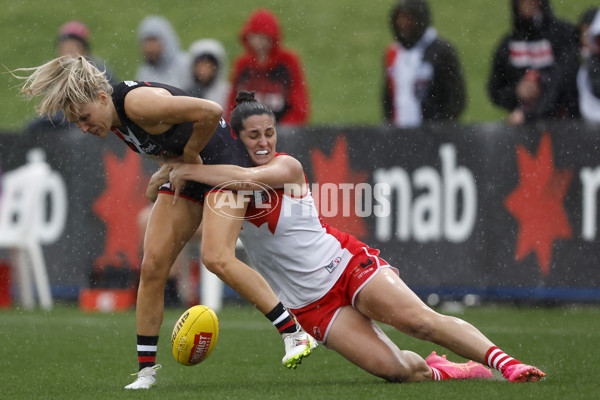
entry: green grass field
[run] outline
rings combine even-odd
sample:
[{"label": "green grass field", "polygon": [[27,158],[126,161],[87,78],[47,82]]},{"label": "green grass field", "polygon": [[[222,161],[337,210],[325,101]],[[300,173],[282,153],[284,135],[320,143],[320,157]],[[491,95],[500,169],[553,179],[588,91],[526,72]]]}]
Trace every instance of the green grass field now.
[{"label": "green grass field", "polygon": [[[484,382],[447,382],[392,385],[368,374],[322,346],[295,372],[282,368],[283,342],[265,318],[252,308],[230,305],[219,314],[221,329],[217,348],[206,362],[194,367],[182,367],[170,356],[170,330],[183,309],[167,309],[159,346],[159,386],[148,392],[126,392],[122,388],[134,379],[128,375],[136,371],[134,313],[86,314],[66,304],[50,312],[26,312],[18,309],[0,310],[0,399],[112,399],[127,398],[262,399],[308,398],[315,399],[483,399],[491,398],[538,399],[597,399],[600,364],[593,344],[600,342],[600,307],[539,308],[487,307],[467,309],[460,317],[472,322],[508,353],[542,368],[549,375],[544,381],[532,384],[509,384],[501,379]],[[191,1],[147,0],[143,2],[23,0],[4,4],[0,19],[0,34],[5,40],[0,49],[0,63],[11,69],[38,65],[54,57],[57,28],[68,19],[79,18],[91,26],[93,52],[105,59],[122,79],[131,79],[140,58],[135,41],[136,27],[146,14],[163,14],[173,22],[185,48],[198,38],[213,37],[222,41],[232,59],[240,52],[236,35],[247,14],[260,5],[272,8],[282,20],[286,44],[303,56],[312,102],[311,124],[377,124],[381,122],[380,100],[382,51],[392,38],[386,17],[394,0],[373,0],[366,2],[299,0]],[[487,98],[485,87],[493,49],[510,24],[508,0],[464,0],[459,2],[430,0],[435,26],[459,50],[468,84],[469,105],[461,120],[466,123],[495,120],[504,116]],[[20,131],[33,115],[33,106],[18,98],[17,82],[7,74],[0,74],[0,131]],[[572,21],[588,6],[597,5],[597,0],[551,0],[557,15]],[[424,356],[440,348],[385,329],[401,348],[411,349]]]},{"label": "green grass field", "polygon": [[[597,376],[600,372],[600,363],[594,349],[600,341],[600,309],[593,307],[537,308],[519,308],[504,306],[488,306],[468,309],[458,316],[471,322],[507,352],[544,370],[549,376],[539,383],[511,384],[500,378],[490,381],[455,381],[402,384],[390,384],[359,369],[335,353],[320,346],[297,370],[287,370],[279,364],[284,350],[280,338],[264,317],[250,307],[230,304],[220,312],[220,336],[215,350],[205,362],[193,367],[183,367],[176,363],[170,352],[170,331],[183,309],[167,309],[159,343],[158,362],[163,365],[157,386],[150,391],[130,392],[122,388],[133,380],[128,374],[136,371],[135,340],[135,317],[133,312],[109,314],[86,314],[71,306],[59,306],[51,312],[34,311],[30,312],[14,309],[0,311],[0,391],[2,399],[88,399],[153,398],[238,399],[396,399],[521,399],[595,399],[598,394]],[[408,337],[385,327],[386,331],[401,348],[411,349],[424,356],[432,351],[445,352],[441,348]],[[450,354],[450,360],[459,361],[460,357]]]},{"label": "green grass field", "polygon": [[[37,66],[55,57],[55,46],[58,27],[67,20],[77,18],[88,24],[92,32],[91,41],[93,51],[110,65],[121,79],[133,79],[140,57],[135,35],[139,22],[148,14],[163,14],[173,23],[184,47],[201,38],[212,37],[222,41],[231,60],[241,52],[237,37],[241,25],[251,11],[260,6],[272,8],[280,18],[284,33],[284,43],[298,52],[302,58],[308,82],[312,106],[311,124],[378,124],[382,122],[381,104],[382,64],[383,50],[392,39],[388,19],[389,9],[397,0],[372,0],[365,2],[338,0],[249,0],[193,1],[147,0],[140,2],[113,0],[94,2],[79,0],[52,1],[48,0],[21,0],[3,3],[0,19],[0,37],[5,38],[0,50],[0,63],[10,69]],[[510,0],[462,0],[458,2],[443,0],[429,0],[434,24],[441,35],[455,45],[461,58],[467,83],[468,105],[461,119],[466,123],[497,120],[506,114],[491,104],[485,88],[491,64],[491,56],[502,35],[508,31],[511,21],[509,9]],[[20,131],[33,115],[33,106],[18,98],[17,82],[7,74],[0,74],[0,131]],[[551,0],[556,16],[574,22],[586,7],[597,5],[597,0]]]}]

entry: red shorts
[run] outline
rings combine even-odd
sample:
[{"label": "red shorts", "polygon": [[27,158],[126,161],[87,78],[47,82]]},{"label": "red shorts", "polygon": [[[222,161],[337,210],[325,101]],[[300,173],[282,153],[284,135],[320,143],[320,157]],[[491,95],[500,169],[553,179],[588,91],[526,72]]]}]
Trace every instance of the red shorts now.
[{"label": "red shorts", "polygon": [[342,306],[353,305],[356,297],[359,292],[381,268],[390,267],[388,263],[376,255],[369,255],[365,247],[365,251],[356,255],[351,259],[343,273],[327,294],[317,301],[299,309],[289,309],[306,332],[310,334],[318,341],[324,343],[326,340],[329,329],[333,321],[337,315]]}]

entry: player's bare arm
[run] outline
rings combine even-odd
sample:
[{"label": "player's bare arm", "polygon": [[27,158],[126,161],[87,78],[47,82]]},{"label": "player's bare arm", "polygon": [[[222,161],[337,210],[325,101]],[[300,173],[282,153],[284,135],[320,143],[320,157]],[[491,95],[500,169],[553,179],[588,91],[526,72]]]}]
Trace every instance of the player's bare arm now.
[{"label": "player's bare arm", "polygon": [[247,168],[231,165],[206,165],[174,164],[169,180],[176,186],[182,184],[188,180],[200,182],[214,186],[220,186],[228,182],[228,188],[236,190],[254,190],[263,189],[265,185],[275,188],[292,188],[289,194],[300,195],[305,191],[306,184],[302,167],[299,161],[290,156],[282,155],[274,158],[265,165]]},{"label": "player's bare arm", "polygon": [[125,106],[128,116],[150,134],[162,134],[173,125],[188,122],[193,122],[194,126],[193,132],[184,149],[184,161],[188,163],[200,163],[199,152],[203,149],[217,127],[223,112],[222,107],[216,103],[208,100],[185,96],[174,96],[165,89],[159,88],[142,87],[129,93],[125,100]]}]

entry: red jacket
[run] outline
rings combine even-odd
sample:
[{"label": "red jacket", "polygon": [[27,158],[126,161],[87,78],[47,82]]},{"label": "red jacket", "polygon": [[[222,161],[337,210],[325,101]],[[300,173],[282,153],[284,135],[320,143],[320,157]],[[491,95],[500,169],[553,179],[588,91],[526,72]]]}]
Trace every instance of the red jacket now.
[{"label": "red jacket", "polygon": [[[309,104],[306,83],[299,57],[292,51],[281,46],[281,34],[278,20],[271,12],[265,9],[258,9],[249,16],[240,33],[240,40],[246,51],[234,61],[231,80],[232,84],[229,100],[228,120],[235,104],[235,98],[239,90],[254,91],[257,100],[272,109],[279,124],[303,125],[307,123],[309,114]],[[270,37],[273,43],[268,60],[264,64],[259,64],[246,38],[251,33],[257,33],[264,34]]]}]

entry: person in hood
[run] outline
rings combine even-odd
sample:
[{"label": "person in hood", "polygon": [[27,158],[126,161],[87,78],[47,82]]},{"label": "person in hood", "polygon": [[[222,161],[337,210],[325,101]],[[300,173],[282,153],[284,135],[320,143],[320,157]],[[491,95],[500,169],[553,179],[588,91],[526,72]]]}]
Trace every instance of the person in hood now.
[{"label": "person in hood", "polygon": [[188,88],[188,92],[193,96],[214,101],[227,110],[227,98],[229,94],[230,86],[227,75],[228,68],[226,52],[221,42],[214,39],[202,39],[193,43],[189,49],[189,53],[192,60],[192,84]]},{"label": "person in hood", "polygon": [[138,28],[137,36],[144,60],[142,64],[138,67],[136,74],[136,80],[151,82],[157,82],[181,88],[189,87],[191,83],[191,74],[189,66],[189,58],[187,54],[181,50],[179,39],[170,22],[162,16],[150,15],[143,19]]},{"label": "person in hood", "polygon": [[456,119],[465,108],[466,98],[466,91],[460,62],[453,46],[439,37],[437,31],[431,24],[431,16],[426,0],[401,0],[391,9],[390,20],[392,29],[396,40],[387,47],[384,57],[385,70],[384,75],[383,106],[384,118],[390,124],[404,128],[417,127],[428,121],[440,121]]},{"label": "person in hood", "polygon": [[309,104],[307,84],[299,57],[292,51],[282,46],[282,35],[278,18],[268,9],[257,9],[248,18],[242,27],[239,39],[245,50],[234,62],[231,79],[232,85],[228,99],[229,116],[235,103],[235,97],[239,91],[254,91],[257,100],[273,110],[278,124],[303,125],[308,122],[309,114]]},{"label": "person in hood", "polygon": [[582,117],[587,121],[596,123],[600,123],[600,7],[594,7],[585,11],[580,17],[578,25],[580,40],[580,65],[577,77],[577,86],[579,98],[579,109]]},{"label": "person in hood", "polygon": [[578,41],[575,27],[571,23],[557,19],[553,13],[549,0],[512,0],[513,25],[512,32],[503,37],[494,55],[492,68],[488,83],[488,91],[493,103],[509,111],[508,122],[513,125],[520,125],[527,122],[545,119],[562,119],[578,117],[576,85],[576,76],[578,65]]}]

